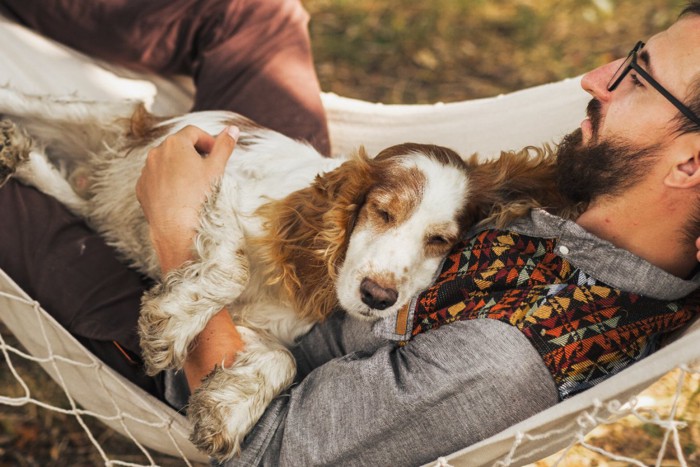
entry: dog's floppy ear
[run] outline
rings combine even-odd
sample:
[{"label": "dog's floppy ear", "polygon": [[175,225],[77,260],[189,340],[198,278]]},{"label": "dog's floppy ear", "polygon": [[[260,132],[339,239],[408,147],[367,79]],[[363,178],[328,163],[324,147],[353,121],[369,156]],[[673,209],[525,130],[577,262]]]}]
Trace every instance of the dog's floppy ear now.
[{"label": "dog's floppy ear", "polygon": [[325,236],[325,241],[338,251],[330,252],[328,266],[330,274],[335,275],[335,269],[342,263],[347,243],[356,222],[359,211],[364,203],[367,193],[376,181],[372,161],[368,156],[364,147],[360,146],[353,158],[343,164],[335,170],[317,178],[314,184],[318,191],[317,196],[329,204],[329,210],[325,212],[323,219],[324,227],[321,234]]},{"label": "dog's floppy ear", "polygon": [[258,212],[265,218],[266,234],[262,240],[265,244],[264,251],[269,251],[269,257],[264,259],[271,282],[282,284],[296,309],[303,317],[324,318],[335,308],[337,301],[333,282],[337,274],[337,270],[344,260],[351,232],[367,192],[374,182],[372,164],[364,149],[360,148],[356,155],[331,172],[317,176],[312,185],[296,192],[281,200],[272,202],[262,207]]},{"label": "dog's floppy ear", "polygon": [[549,146],[541,147],[527,147],[519,151],[502,152],[499,158],[479,163],[475,154],[467,162],[473,186],[473,201],[477,206],[482,224],[493,224],[498,228],[504,227],[516,219],[527,215],[531,209],[541,207],[566,217],[571,217],[568,212],[574,213],[578,208],[571,205],[559,192],[556,182],[556,158]]}]

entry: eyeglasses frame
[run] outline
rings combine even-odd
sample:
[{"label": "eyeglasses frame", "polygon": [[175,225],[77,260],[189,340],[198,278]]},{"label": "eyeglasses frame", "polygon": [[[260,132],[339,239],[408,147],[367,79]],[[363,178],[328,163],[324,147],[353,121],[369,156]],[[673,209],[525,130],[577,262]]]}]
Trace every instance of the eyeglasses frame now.
[{"label": "eyeglasses frame", "polygon": [[685,116],[695,124],[700,126],[700,118],[679,100],[675,97],[667,90],[637,63],[637,52],[646,44],[642,41],[638,41],[625,60],[613,75],[607,86],[608,93],[614,91],[629,73],[633,68],[647,82],[666,98],[670,102]]}]

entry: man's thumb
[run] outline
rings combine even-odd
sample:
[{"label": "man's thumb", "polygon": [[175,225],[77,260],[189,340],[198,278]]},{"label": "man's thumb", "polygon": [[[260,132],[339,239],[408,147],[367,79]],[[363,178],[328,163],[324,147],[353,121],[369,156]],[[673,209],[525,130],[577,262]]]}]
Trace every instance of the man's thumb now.
[{"label": "man's thumb", "polygon": [[215,139],[212,149],[207,158],[218,160],[224,166],[232,154],[241,131],[237,126],[227,126],[222,131]]}]

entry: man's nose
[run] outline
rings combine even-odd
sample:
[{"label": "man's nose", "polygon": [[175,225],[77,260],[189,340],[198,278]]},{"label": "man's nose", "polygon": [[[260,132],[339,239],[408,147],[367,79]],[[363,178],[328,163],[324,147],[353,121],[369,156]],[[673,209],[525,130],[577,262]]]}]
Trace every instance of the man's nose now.
[{"label": "man's nose", "polygon": [[608,89],[608,85],[615,72],[616,72],[623,63],[624,59],[620,59],[597,68],[585,74],[582,79],[581,85],[584,90],[600,101],[605,102],[609,101],[611,93]]}]

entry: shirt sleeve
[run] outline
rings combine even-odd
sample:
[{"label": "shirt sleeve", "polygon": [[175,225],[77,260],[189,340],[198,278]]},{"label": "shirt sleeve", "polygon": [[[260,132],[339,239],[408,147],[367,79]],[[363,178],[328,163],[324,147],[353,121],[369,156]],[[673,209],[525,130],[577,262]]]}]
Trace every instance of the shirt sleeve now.
[{"label": "shirt sleeve", "polygon": [[[538,353],[523,334],[508,324],[493,320],[485,319],[459,322],[419,335],[402,348],[386,342],[369,351],[356,350],[344,356],[331,359],[312,370],[286,394],[276,399],[248,437],[242,455],[228,462],[227,467],[242,465],[308,466],[323,465],[415,465],[429,462],[486,438],[556,403],[559,399],[554,382]],[[303,344],[312,349],[316,339]]]}]

